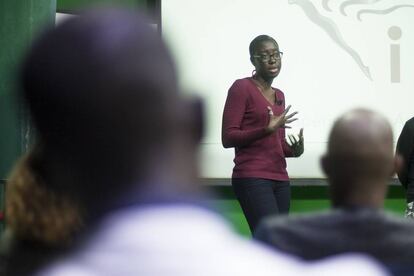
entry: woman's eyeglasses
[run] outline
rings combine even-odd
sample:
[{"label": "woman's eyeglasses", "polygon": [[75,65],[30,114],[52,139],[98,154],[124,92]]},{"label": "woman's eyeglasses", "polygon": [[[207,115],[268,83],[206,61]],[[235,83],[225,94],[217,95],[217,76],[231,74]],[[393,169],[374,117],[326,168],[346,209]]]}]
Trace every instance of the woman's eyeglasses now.
[{"label": "woman's eyeglasses", "polygon": [[252,57],[258,58],[263,62],[267,62],[272,59],[277,60],[281,60],[281,59],[283,56],[283,52],[276,52],[272,54],[265,54],[255,55]]}]

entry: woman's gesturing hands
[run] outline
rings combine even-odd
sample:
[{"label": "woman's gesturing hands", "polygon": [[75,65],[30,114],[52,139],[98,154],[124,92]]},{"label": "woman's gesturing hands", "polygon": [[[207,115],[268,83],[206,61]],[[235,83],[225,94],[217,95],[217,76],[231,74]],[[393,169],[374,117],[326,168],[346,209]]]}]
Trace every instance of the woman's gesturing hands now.
[{"label": "woman's gesturing hands", "polygon": [[279,128],[281,127],[286,128],[290,128],[290,126],[286,125],[296,120],[298,119],[296,118],[292,118],[299,112],[294,112],[290,114],[288,114],[289,110],[292,106],[290,104],[281,115],[275,116],[270,106],[267,107],[269,111],[269,114],[270,118],[269,123],[266,129],[269,133],[271,133],[275,131]]},{"label": "woman's gesturing hands", "polygon": [[286,138],[286,141],[289,145],[293,152],[295,157],[298,157],[303,154],[304,150],[304,143],[303,128],[301,128],[299,133],[298,135],[298,139],[293,135],[292,134],[288,136],[289,140],[289,142]]}]

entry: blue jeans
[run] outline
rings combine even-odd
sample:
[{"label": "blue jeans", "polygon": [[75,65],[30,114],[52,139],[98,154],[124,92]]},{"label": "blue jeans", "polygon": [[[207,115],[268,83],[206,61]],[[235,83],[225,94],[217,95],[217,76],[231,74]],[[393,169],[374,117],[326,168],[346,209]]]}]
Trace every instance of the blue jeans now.
[{"label": "blue jeans", "polygon": [[256,178],[234,178],[232,181],[232,185],[235,195],[239,202],[250,228],[251,232],[253,233],[261,219],[270,215],[285,214],[289,213],[291,192],[290,191],[290,181],[280,181]]}]

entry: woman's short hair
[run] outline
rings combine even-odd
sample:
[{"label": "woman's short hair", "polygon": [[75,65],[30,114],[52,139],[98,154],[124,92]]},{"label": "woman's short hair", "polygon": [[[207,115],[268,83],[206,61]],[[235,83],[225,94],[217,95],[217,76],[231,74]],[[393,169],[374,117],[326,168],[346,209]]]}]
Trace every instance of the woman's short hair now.
[{"label": "woman's short hair", "polygon": [[260,35],[256,37],[251,41],[251,42],[249,46],[249,50],[250,56],[252,56],[254,55],[257,48],[262,42],[269,41],[274,42],[277,46],[277,43],[275,39],[267,35]]}]

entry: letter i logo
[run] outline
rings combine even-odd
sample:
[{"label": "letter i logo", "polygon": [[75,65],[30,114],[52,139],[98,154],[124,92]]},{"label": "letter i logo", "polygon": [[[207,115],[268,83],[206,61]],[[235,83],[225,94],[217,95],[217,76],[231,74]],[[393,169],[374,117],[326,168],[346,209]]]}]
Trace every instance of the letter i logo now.
[{"label": "letter i logo", "polygon": [[[390,66],[391,82],[394,83],[399,83],[400,81],[400,44],[398,43],[392,43],[390,46]],[[401,28],[397,26],[393,26],[389,28],[388,33],[389,37],[395,42],[401,38],[402,34]]]}]

